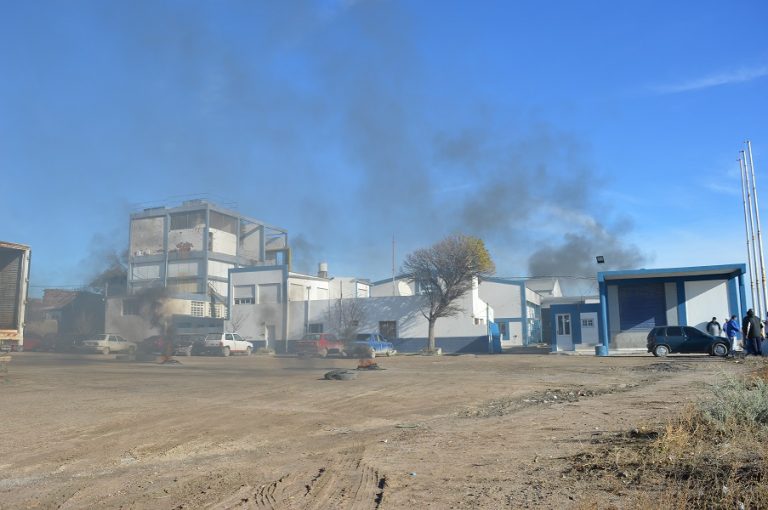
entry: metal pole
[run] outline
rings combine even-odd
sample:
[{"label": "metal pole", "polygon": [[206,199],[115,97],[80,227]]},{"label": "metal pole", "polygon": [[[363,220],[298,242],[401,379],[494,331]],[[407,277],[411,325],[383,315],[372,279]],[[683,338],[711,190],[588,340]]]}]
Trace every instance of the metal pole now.
[{"label": "metal pole", "polygon": [[395,271],[395,237],[393,233],[392,242],[392,296],[397,296],[396,286]]},{"label": "metal pole", "polygon": [[753,279],[752,264],[752,257],[750,249],[751,244],[750,239],[750,225],[748,221],[747,202],[747,196],[744,164],[741,158],[738,159],[740,168],[741,188],[743,200],[743,204],[745,227],[746,246],[747,250],[748,274],[750,275],[751,289],[751,300],[753,307],[756,301],[755,292],[755,287]]},{"label": "metal pole", "polygon": [[744,172],[746,179],[746,184],[749,222],[751,242],[751,254],[753,262],[753,270],[750,276],[755,287],[755,301],[753,301],[753,308],[757,315],[762,317],[762,297],[757,287],[759,280],[757,262],[755,231],[751,192],[750,187],[750,175],[747,167],[745,151],[742,150],[741,153],[744,166]]},{"label": "metal pole", "polygon": [[[755,206],[755,211],[757,230],[757,235],[760,259],[760,265],[761,277],[760,288],[762,299],[764,306],[768,306],[768,296],[766,293],[766,276],[764,255],[763,244],[761,234],[761,228],[759,210],[758,199],[754,166],[752,154],[751,141],[747,140],[747,144],[749,155],[749,164],[752,176],[753,195]],[[766,316],[766,310],[763,310],[763,314],[760,316],[761,320],[765,320]]]}]

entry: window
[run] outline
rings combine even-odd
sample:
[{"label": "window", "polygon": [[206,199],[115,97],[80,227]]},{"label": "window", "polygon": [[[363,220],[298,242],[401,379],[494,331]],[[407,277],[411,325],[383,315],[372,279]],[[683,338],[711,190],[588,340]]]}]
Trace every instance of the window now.
[{"label": "window", "polygon": [[198,211],[194,211],[170,214],[170,230],[174,230],[193,229],[199,226],[205,226],[205,211],[200,210]]},{"label": "window", "polygon": [[122,315],[126,316],[127,315],[140,315],[140,308],[138,300],[123,300],[123,308]]},{"label": "window", "polygon": [[226,340],[234,340],[234,338],[232,334],[226,334],[225,337]]},{"label": "window", "polygon": [[279,292],[280,284],[263,284],[258,286],[258,303],[280,303]]},{"label": "window", "polygon": [[680,327],[668,327],[666,331],[666,335],[669,336],[682,336],[682,328]]},{"label": "window", "polygon": [[255,285],[236,285],[233,287],[234,303],[235,305],[248,304],[255,304]]},{"label": "window", "polygon": [[506,322],[500,322],[499,324],[498,322],[499,332],[500,334],[502,339],[509,339],[509,324]]},{"label": "window", "polygon": [[236,234],[238,230],[238,219],[234,217],[222,214],[215,211],[210,211],[210,228],[211,228],[227,232],[232,234]]},{"label": "window", "polygon": [[205,302],[199,301],[191,301],[191,316],[201,317],[205,316]]},{"label": "window", "polygon": [[317,323],[313,324],[309,324],[308,326],[308,330],[307,332],[312,334],[315,333],[323,333],[323,324],[321,323]]},{"label": "window", "polygon": [[289,292],[289,301],[302,301],[306,300],[306,289],[301,285],[293,283],[290,283]]},{"label": "window", "polygon": [[167,286],[169,292],[173,294],[180,293],[194,294],[199,293],[200,285],[197,279],[185,278],[178,278],[176,279],[169,279]]},{"label": "window", "polygon": [[590,328],[594,327],[594,320],[591,318],[585,318],[587,319],[582,319],[582,327],[585,327]]},{"label": "window", "polygon": [[426,281],[415,281],[415,293],[418,295],[424,295],[430,293],[434,293],[434,291],[439,289],[434,289],[434,285],[430,282]]},{"label": "window", "polygon": [[557,314],[557,334],[567,336],[571,335],[570,314]]},{"label": "window", "polygon": [[381,335],[389,339],[393,339],[397,338],[397,321],[379,321],[379,331]]}]

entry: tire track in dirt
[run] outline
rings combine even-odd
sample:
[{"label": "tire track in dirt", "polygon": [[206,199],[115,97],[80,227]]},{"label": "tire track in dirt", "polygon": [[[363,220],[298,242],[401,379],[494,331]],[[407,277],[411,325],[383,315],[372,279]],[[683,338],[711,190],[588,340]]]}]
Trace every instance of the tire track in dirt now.
[{"label": "tire track in dirt", "polygon": [[[302,473],[298,475],[289,474],[260,487],[253,493],[252,508],[268,510],[291,509],[322,510],[326,509],[373,510],[380,508],[387,480],[374,468],[365,463],[363,459],[365,449],[362,444],[357,444],[330,457],[315,473]],[[217,506],[217,508],[232,508],[225,503],[237,505],[246,501],[238,495]]]}]

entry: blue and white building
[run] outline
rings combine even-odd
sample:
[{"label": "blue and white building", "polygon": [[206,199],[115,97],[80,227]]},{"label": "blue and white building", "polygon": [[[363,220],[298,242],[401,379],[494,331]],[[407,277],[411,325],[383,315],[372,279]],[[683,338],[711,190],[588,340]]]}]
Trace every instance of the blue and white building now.
[{"label": "blue and white building", "polygon": [[744,277],[746,270],[745,264],[730,264],[710,266],[599,272],[597,276],[599,287],[600,317],[608,320],[599,320],[601,348],[610,350],[623,349],[645,349],[647,333],[655,326],[692,326],[705,331],[706,324],[713,316],[721,319],[735,315],[742,317],[746,311],[746,301]]},{"label": "blue and white building", "polygon": [[595,353],[595,348],[600,342],[600,328],[603,319],[600,313],[600,304],[598,296],[592,297],[562,297],[548,300],[548,307],[545,309],[551,319],[552,328],[548,339],[552,352],[583,352]]}]

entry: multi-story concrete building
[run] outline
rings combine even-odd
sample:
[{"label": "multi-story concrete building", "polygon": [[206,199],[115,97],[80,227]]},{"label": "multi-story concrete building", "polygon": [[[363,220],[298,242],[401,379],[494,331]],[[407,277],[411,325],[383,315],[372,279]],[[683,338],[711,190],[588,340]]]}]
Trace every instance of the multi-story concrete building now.
[{"label": "multi-story concrete building", "polygon": [[[153,334],[160,334],[170,326],[175,333],[200,334],[222,331],[224,319],[228,316],[228,274],[231,269],[275,265],[291,265],[287,231],[202,200],[190,200],[177,207],[154,207],[130,215],[127,296],[109,296],[106,305],[106,330],[134,341],[139,341]],[[158,306],[158,298],[162,298],[162,306]]]},{"label": "multi-story concrete building", "polygon": [[168,297],[187,302],[181,311],[187,315],[201,317],[225,317],[228,300],[228,271],[234,268],[281,264],[290,264],[287,231],[202,200],[190,200],[174,208],[158,207],[131,214],[130,220],[128,294],[135,295],[148,288],[159,287],[165,288]]}]

